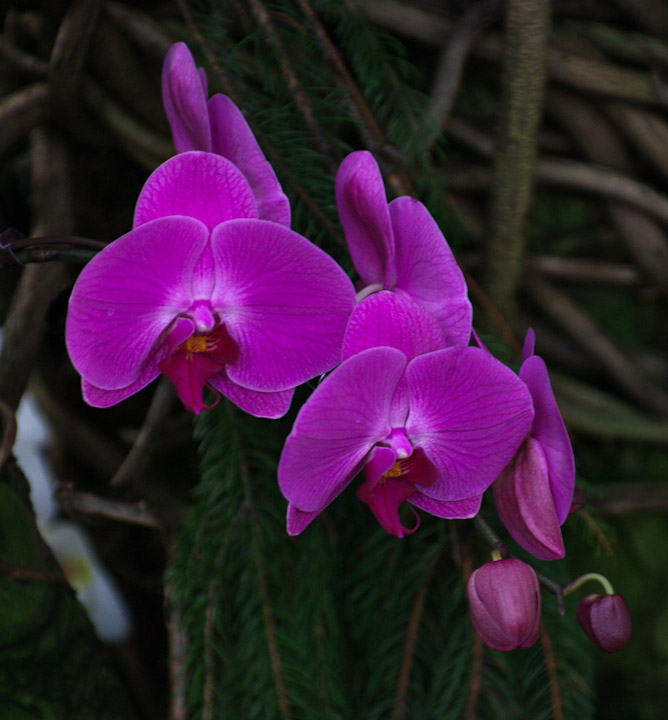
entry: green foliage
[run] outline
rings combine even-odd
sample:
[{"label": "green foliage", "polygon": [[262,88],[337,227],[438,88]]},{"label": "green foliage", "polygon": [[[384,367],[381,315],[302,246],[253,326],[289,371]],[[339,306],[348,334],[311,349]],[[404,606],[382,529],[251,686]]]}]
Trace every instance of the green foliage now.
[{"label": "green foliage", "polygon": [[[42,540],[35,524],[26,481],[13,461],[6,464],[0,475],[0,562],[3,567],[0,578],[0,717],[10,720],[36,719],[45,720],[69,720],[74,717],[83,720],[131,720],[135,717],[104,647],[100,644],[84,611],[63,579],[59,567]],[[27,580],[22,571],[33,574]]]}]

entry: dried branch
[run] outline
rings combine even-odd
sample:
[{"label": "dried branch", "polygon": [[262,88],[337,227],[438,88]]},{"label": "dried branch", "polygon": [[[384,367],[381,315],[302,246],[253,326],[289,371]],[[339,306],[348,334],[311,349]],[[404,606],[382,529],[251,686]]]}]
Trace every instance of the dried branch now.
[{"label": "dried branch", "polygon": [[93,80],[84,79],[83,86],[83,98],[89,108],[120,142],[129,155],[135,159],[147,169],[151,171],[156,168],[159,164],[173,155],[174,151],[170,142],[165,138],[156,134],[138,122],[105,94]]},{"label": "dried branch", "polygon": [[22,89],[0,100],[0,154],[4,153],[10,147],[28,134],[31,130],[44,124],[49,116],[49,89],[47,83],[39,82]]},{"label": "dried branch", "polygon": [[665,416],[668,415],[668,394],[641,374],[634,363],[630,361],[600,329],[590,316],[571,299],[542,278],[533,277],[526,279],[525,287],[532,298],[541,308],[543,312],[556,322],[588,352],[598,361],[609,376],[630,396],[647,409]]},{"label": "dried branch", "polygon": [[105,9],[124,34],[133,39],[143,50],[156,59],[161,61],[172,44],[172,40],[164,31],[161,26],[144,13],[136,9],[116,1],[108,0],[105,4]]},{"label": "dried branch", "polygon": [[10,456],[16,439],[17,426],[15,413],[13,409],[7,406],[4,402],[0,401],[0,415],[1,421],[2,439],[0,443],[0,470]]},{"label": "dried branch", "polygon": [[157,385],[143,424],[131,449],[125,459],[112,478],[110,483],[112,487],[119,487],[131,481],[134,476],[138,474],[148,461],[153,450],[154,443],[163,428],[164,422],[173,404],[174,396],[173,387],[170,381],[162,376]]},{"label": "dried branch", "polygon": [[228,403],[226,407],[229,426],[237,446],[239,457],[239,468],[242,481],[244,485],[245,501],[249,512],[252,531],[252,549],[256,567],[269,654],[275,685],[279,708],[282,720],[289,720],[293,717],[285,686],[283,671],[278,645],[275,621],[270,599],[260,541],[261,531],[252,496],[252,483],[247,461],[243,449],[232,406]]},{"label": "dried branch", "polygon": [[[337,48],[331,40],[310,4],[307,0],[297,0],[307,20],[311,24],[329,62],[340,77],[350,99],[351,108],[354,115],[359,118],[366,127],[373,143],[368,149],[373,151],[387,142],[385,136],[352,76],[348,70]],[[406,173],[399,167],[387,178],[398,195],[404,194],[415,195],[415,192]]]},{"label": "dried branch", "polygon": [[433,143],[441,130],[445,128],[448,122],[460,84],[466,59],[478,35],[501,17],[502,3],[498,0],[480,0],[464,13],[453,25],[447,41],[439,57],[431,94],[431,106],[428,113],[433,123],[432,137],[426,141],[427,148]]},{"label": "dried branch", "polygon": [[522,273],[526,244],[524,229],[532,192],[537,145],[537,135],[542,113],[546,77],[545,62],[550,24],[550,0],[508,0],[506,7],[506,27],[504,47],[503,94],[499,133],[496,142],[486,259],[483,271],[483,285],[491,302],[513,326],[516,315],[515,293]]},{"label": "dried branch", "polygon": [[56,489],[56,497],[61,508],[68,514],[76,512],[86,515],[93,515],[128,524],[136,525],[164,530],[164,524],[157,515],[148,509],[143,502],[133,504],[110,499],[87,493],[75,491],[70,485],[60,484]]},{"label": "dried branch", "polygon": [[668,485],[663,481],[648,482],[618,482],[596,485],[593,497],[588,498],[588,503],[594,507],[596,511],[604,515],[625,515],[640,512],[668,512]]},{"label": "dried branch", "polygon": [[[633,164],[627,152],[623,139],[606,118],[585,101],[571,94],[551,92],[548,101],[548,108],[571,133],[586,156],[595,162],[628,173],[632,172]],[[659,288],[668,288],[668,240],[660,227],[643,213],[631,207],[608,203],[607,210],[623,241],[646,275],[654,281]],[[613,112],[626,117],[626,107],[609,105]]]},{"label": "dried branch", "polygon": [[[0,354],[0,398],[11,410],[17,408],[39,350],[45,328],[46,316],[50,302],[64,288],[67,281],[63,266],[52,265],[47,267],[29,266],[24,269],[18,286],[12,299],[3,330],[3,345]],[[72,225],[72,214],[68,170],[68,160],[65,148],[57,139],[45,131],[35,131],[31,137],[31,155],[34,208],[34,234],[39,235],[45,232],[70,234]]]},{"label": "dried branch", "polygon": [[302,117],[309,133],[314,140],[326,163],[331,174],[335,175],[337,170],[337,163],[330,147],[323,136],[312,109],[310,100],[302,85],[298,75],[289,59],[289,55],[275,30],[271,17],[262,0],[249,0],[251,10],[275,55],[288,90],[294,99],[298,111]]},{"label": "dried branch", "polygon": [[552,716],[553,720],[563,720],[563,708],[560,689],[557,676],[557,668],[551,639],[543,623],[541,623],[540,636],[549,683],[552,706]]},{"label": "dried branch", "polygon": [[47,75],[48,69],[48,63],[33,55],[13,45],[6,36],[0,36],[0,56],[9,64],[20,72],[32,77],[39,78],[43,78]]},{"label": "dried branch", "polygon": [[440,553],[429,565],[419,585],[411,611],[402,657],[400,669],[397,681],[395,700],[392,713],[391,720],[400,720],[404,717],[406,697],[409,684],[416,642],[427,592],[430,583],[441,559]]}]

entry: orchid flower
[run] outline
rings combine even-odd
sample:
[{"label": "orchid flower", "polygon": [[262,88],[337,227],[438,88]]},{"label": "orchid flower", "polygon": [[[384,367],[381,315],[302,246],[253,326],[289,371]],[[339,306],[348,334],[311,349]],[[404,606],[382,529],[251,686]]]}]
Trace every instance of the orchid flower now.
[{"label": "orchid flower", "polygon": [[365,150],[349,154],[340,165],[336,180],[336,200],[342,225],[353,262],[365,287],[357,294],[360,299],[378,290],[389,290],[409,297],[435,316],[448,345],[468,345],[471,333],[472,309],[463,275],[442,233],[424,205],[409,196],[398,197],[388,204],[380,170],[372,155]]},{"label": "orchid flower", "polygon": [[193,151],[176,155],[154,171],[140,193],[135,212],[134,229],[107,246],[83,269],[71,294],[65,337],[72,362],[82,377],[83,394],[87,403],[99,407],[111,406],[138,391],[163,372],[173,383],[184,405],[197,413],[205,406],[202,397],[204,384],[220,392],[252,415],[280,418],[288,409],[295,386],[326,371],[339,362],[344,329],[355,301],[353,285],[339,266],[326,254],[286,226],[259,219],[252,189],[239,169],[225,158],[210,153]]},{"label": "orchid flower", "polygon": [[479,510],[482,494],[514,454],[529,429],[533,415],[531,399],[524,383],[511,371],[482,349],[465,347],[446,347],[435,318],[408,298],[384,290],[363,300],[357,308],[358,330],[349,329],[343,352],[343,362],[319,385],[301,409],[283,450],[278,469],[279,485],[288,502],[287,533],[298,534],[363,470],[366,479],[357,496],[366,503],[387,532],[400,537],[412,530],[401,524],[398,507],[405,501],[436,516],[448,518],[470,518]]},{"label": "orchid flower", "polygon": [[545,362],[534,354],[535,334],[529,329],[525,339],[519,376],[526,384],[533,399],[535,414],[531,431],[514,458],[493,485],[494,498],[499,515],[513,538],[525,549],[538,558],[548,560],[564,557],[565,551],[560,528],[568,515],[571,505],[575,481],[575,466],[571,443],[552,391]]},{"label": "orchid flower", "polygon": [[283,192],[273,169],[265,157],[239,108],[226,95],[216,94],[207,100],[207,82],[205,70],[197,68],[186,43],[180,42],[173,45],[165,56],[162,74],[162,88],[163,102],[177,153],[198,150],[219,154],[232,162],[242,173],[250,185],[257,204],[258,218],[269,220],[290,226],[290,208],[288,199]]}]

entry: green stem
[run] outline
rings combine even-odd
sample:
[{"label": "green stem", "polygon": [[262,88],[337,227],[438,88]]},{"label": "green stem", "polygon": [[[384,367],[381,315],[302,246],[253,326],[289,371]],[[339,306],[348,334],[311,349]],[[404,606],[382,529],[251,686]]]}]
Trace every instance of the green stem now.
[{"label": "green stem", "polygon": [[563,588],[563,593],[564,597],[574,592],[587,582],[592,581],[597,581],[602,585],[606,592],[606,594],[614,594],[614,590],[607,578],[597,573],[588,573],[582,576],[581,576]]}]

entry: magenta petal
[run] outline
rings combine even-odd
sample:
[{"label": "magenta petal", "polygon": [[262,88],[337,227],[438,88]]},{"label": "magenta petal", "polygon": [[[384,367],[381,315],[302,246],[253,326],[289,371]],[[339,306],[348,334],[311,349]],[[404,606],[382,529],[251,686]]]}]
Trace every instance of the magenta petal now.
[{"label": "magenta petal", "polygon": [[339,168],[336,179],[336,200],[340,218],[353,263],[364,283],[369,284],[379,283],[389,290],[394,284],[395,271],[394,262],[394,241],[383,180],[376,162],[371,154],[365,151],[359,151],[350,154],[344,159]]},{"label": "magenta petal", "polygon": [[546,458],[550,485],[559,524],[563,524],[571,507],[575,483],[575,464],[571,442],[552,391],[546,366],[542,358],[534,355],[525,360],[520,369],[520,378],[527,384],[533,400],[535,414],[531,434],[540,444]]},{"label": "magenta petal", "polygon": [[182,215],[197,218],[211,230],[221,222],[234,218],[256,218],[257,214],[254,196],[248,183],[239,169],[228,160],[218,155],[205,152],[189,152],[176,155],[159,166],[149,177],[141,191],[135,208],[134,228],[154,219],[167,216]]},{"label": "magenta petal", "polygon": [[392,448],[381,446],[374,446],[371,451],[364,467],[364,474],[368,485],[371,489],[377,484],[385,472],[386,472],[392,467],[396,460],[396,453]]},{"label": "magenta petal", "polygon": [[179,153],[192,150],[210,151],[211,143],[206,98],[206,85],[202,83],[201,75],[185,43],[179,42],[172,46],[165,56],[162,73],[162,96],[166,114],[172,130],[175,148]]},{"label": "magenta petal", "polygon": [[452,519],[456,518],[465,519],[474,517],[479,511],[482,500],[482,495],[478,495],[458,501],[441,501],[430,498],[421,493],[419,486],[414,493],[408,499],[409,502],[419,508],[433,515],[441,518]]},{"label": "magenta petal", "polygon": [[435,500],[459,500],[483,493],[513,456],[530,428],[533,415],[531,399],[525,384],[509,369],[486,352],[472,347],[441,350],[417,357],[408,364],[407,370],[410,412],[405,428],[414,447],[421,447],[440,473],[439,482],[420,491]]},{"label": "magenta petal", "polygon": [[381,526],[390,534],[403,539],[404,534],[414,531],[417,527],[412,530],[404,527],[401,522],[398,512],[399,507],[407,498],[413,494],[413,487],[402,479],[389,477],[373,485],[368,481],[359,487],[357,491],[358,498],[368,506]]},{"label": "magenta petal", "polygon": [[537,441],[529,436],[515,457],[503,471],[493,484],[494,497],[498,513],[505,526],[517,543],[536,557],[543,560],[553,560],[565,557],[565,550],[550,486],[546,461],[540,445]]},{"label": "magenta petal", "polygon": [[289,503],[287,511],[287,533],[292,536],[300,534],[317,516],[320,512],[305,512],[297,508],[293,505]]},{"label": "magenta petal", "polygon": [[349,279],[333,259],[303,237],[280,224],[257,220],[235,220],[219,225],[212,234],[212,247],[219,278],[212,302],[241,349],[238,362],[227,368],[228,377],[235,383],[251,389],[269,392],[289,389],[329,370],[339,362],[343,333],[354,304],[354,290]]},{"label": "magenta petal", "polygon": [[467,295],[467,289],[463,273],[457,264],[448,244],[433,218],[422,204],[411,197],[404,196],[391,201],[389,209],[394,236],[396,261],[396,289],[402,290],[436,317],[448,345],[468,345],[472,327],[472,307]]},{"label": "magenta petal", "polygon": [[402,351],[409,360],[421,354],[444,348],[445,344],[441,331],[434,317],[410,299],[388,291],[382,291],[369,296],[360,302],[355,308],[349,320],[343,342],[342,360],[367,348],[382,346],[394,347]]},{"label": "magenta petal", "polygon": [[216,94],[209,100],[208,106],[211,125],[212,151],[228,159],[239,168],[249,183],[257,203],[258,218],[272,221],[289,226],[291,217],[289,202],[280,185],[272,167],[266,159],[241,111],[227,96]]},{"label": "magenta petal", "polygon": [[390,348],[373,348],[347,359],[319,385],[299,412],[291,433],[287,439],[278,465],[278,481],[284,496],[300,510],[317,513],[351,481],[374,444],[384,439],[390,432],[389,417],[391,400],[407,361],[400,351]]},{"label": "magenta petal", "polygon": [[66,329],[66,343],[73,365],[84,378],[100,389],[117,390],[128,386],[137,379],[149,356],[154,353],[156,344],[178,314],[186,311],[192,303],[191,282],[194,267],[207,244],[208,233],[204,225],[194,218],[175,217],[160,219],[140,227],[121,237],[102,250],[81,272],[70,297]]},{"label": "magenta petal", "polygon": [[209,379],[209,384],[247,413],[259,417],[275,419],[283,416],[289,409],[294,393],[294,389],[277,392],[260,392],[244,388],[232,382],[227,376],[227,372],[224,369],[221,373]]},{"label": "magenta petal", "polygon": [[526,361],[530,357],[534,355],[535,343],[535,334],[533,329],[529,328],[526,333],[521,354],[521,358],[522,362]]},{"label": "magenta petal", "polygon": [[153,381],[160,373],[156,363],[152,363],[140,374],[139,378],[129,385],[123,388],[115,390],[107,390],[101,389],[93,385],[86,380],[82,378],[82,394],[85,402],[93,407],[102,408],[106,408],[114,405],[122,401],[141,390]]}]

